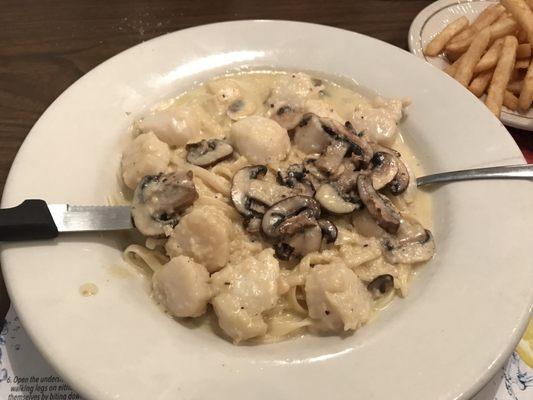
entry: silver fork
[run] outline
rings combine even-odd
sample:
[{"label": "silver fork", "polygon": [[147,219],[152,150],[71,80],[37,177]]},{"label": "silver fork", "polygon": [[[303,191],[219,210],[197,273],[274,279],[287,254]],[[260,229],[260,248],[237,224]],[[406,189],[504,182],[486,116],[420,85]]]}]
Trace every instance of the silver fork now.
[{"label": "silver fork", "polygon": [[462,170],[440,173],[419,177],[416,180],[417,186],[467,180],[492,179],[533,179],[533,164],[531,165],[524,165],[504,166],[481,168]]}]

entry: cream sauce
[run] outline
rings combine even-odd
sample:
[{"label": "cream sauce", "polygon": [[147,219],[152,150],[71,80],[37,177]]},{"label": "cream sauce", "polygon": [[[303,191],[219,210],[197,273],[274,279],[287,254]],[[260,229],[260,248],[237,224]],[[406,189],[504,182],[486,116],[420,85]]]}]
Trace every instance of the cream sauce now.
[{"label": "cream sauce", "polygon": [[[346,82],[340,84],[324,79],[314,79],[305,74],[275,71],[256,71],[224,75],[198,85],[180,96],[158,104],[134,126],[134,132],[144,136],[153,129],[161,129],[157,137],[168,145],[170,160],[163,169],[158,163],[162,160],[153,150],[165,146],[148,144],[149,161],[140,158],[136,147],[125,152],[136,173],[123,175],[124,180],[140,180],[145,169],[153,173],[168,173],[190,169],[199,198],[181,215],[181,222],[164,237],[148,238],[145,246],[131,245],[125,250],[125,259],[150,267],[155,298],[175,317],[196,317],[204,313],[206,303],[211,303],[224,332],[236,342],[243,340],[274,341],[307,330],[311,332],[355,330],[370,319],[374,311],[384,308],[396,294],[405,296],[415,264],[430,258],[434,249],[424,257],[418,256],[418,247],[433,240],[415,242],[410,259],[392,260],[392,251],[400,246],[399,236],[387,236],[365,209],[359,213],[326,216],[339,232],[335,241],[299,253],[305,257],[282,261],[274,257],[272,244],[245,230],[242,217],[234,207],[230,195],[233,177],[241,168],[260,163],[268,167],[261,186],[276,185],[276,172],[286,170],[290,165],[304,163],[308,155],[301,150],[316,151],[321,146],[302,148],[289,135],[302,119],[302,113],[316,113],[319,128],[325,132],[324,123],[330,124],[350,122],[357,132],[374,142],[368,148],[378,143],[398,150],[410,173],[410,185],[403,194],[388,196],[401,213],[403,236],[425,232],[413,219],[430,229],[432,225],[431,195],[417,190],[414,178],[423,174],[423,169],[404,139],[410,132],[402,133],[400,121],[405,103],[401,100],[385,100]],[[187,163],[185,144],[211,138],[226,139],[233,145],[236,155],[211,167],[204,168]],[[393,277],[393,291],[388,295],[376,298],[366,287],[378,277]],[[268,279],[264,276],[268,267],[252,268],[262,256],[271,269]],[[86,286],[83,295],[92,295],[93,286]],[[315,136],[302,134],[303,141],[324,133],[315,131]],[[217,218],[205,216],[209,210],[216,211]],[[191,126],[197,133],[190,138]],[[300,304],[305,297],[306,309]],[[186,108],[186,115],[178,111]]]},{"label": "cream sauce", "polygon": [[[202,121],[202,137],[207,136],[224,137],[229,134],[231,121],[216,105],[212,98],[211,91],[226,78],[235,82],[244,89],[243,95],[252,98],[255,103],[253,109],[253,115],[261,115],[268,113],[271,105],[267,101],[271,93],[271,89],[277,77],[291,73],[280,71],[251,71],[240,73],[228,74],[199,85],[169,102],[165,103],[165,107],[185,105],[189,106],[193,103],[193,108],[204,117]],[[359,90],[355,84],[347,80],[339,84],[321,77],[322,88],[319,99],[322,113],[336,113],[342,122],[354,120],[354,109],[371,104],[370,94],[368,90],[364,89]],[[430,194],[411,187],[412,197],[408,209],[411,215],[427,228],[432,229],[432,207]],[[424,175],[423,167],[407,144],[405,139],[410,133],[402,132],[400,126],[397,136],[389,146],[400,152],[403,160],[415,177]],[[317,108],[317,101],[313,100],[312,108]],[[193,141],[199,141],[198,136]],[[208,112],[213,112],[209,116]]]}]

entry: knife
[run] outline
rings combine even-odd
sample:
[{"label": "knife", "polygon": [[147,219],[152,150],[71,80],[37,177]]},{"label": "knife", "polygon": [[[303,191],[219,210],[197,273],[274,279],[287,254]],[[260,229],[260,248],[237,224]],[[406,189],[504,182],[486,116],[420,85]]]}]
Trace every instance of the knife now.
[{"label": "knife", "polygon": [[13,208],[0,209],[0,241],[17,241],[47,239],[56,238],[60,232],[104,231],[125,230],[134,228],[129,206],[77,206],[65,204],[52,204],[48,205],[44,200],[30,199]]}]

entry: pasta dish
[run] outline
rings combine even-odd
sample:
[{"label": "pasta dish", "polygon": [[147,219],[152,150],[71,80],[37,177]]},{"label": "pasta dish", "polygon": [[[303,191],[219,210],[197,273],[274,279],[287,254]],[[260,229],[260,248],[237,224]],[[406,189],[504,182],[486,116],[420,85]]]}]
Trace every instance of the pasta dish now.
[{"label": "pasta dish", "polygon": [[396,296],[405,296],[417,265],[431,259],[435,251],[434,239],[428,229],[430,205],[426,195],[417,191],[414,174],[420,166],[404,143],[398,127],[408,102],[374,96],[365,97],[356,90],[302,73],[260,71],[225,75],[208,81],[173,99],[158,104],[134,124],[132,139],[122,153],[121,175],[136,228],[146,238],[142,244],[130,244],[123,255],[127,261],[150,268],[154,299],[174,318],[196,318],[213,311],[223,333],[236,344],[242,341],[266,342],[280,340],[307,332],[318,334],[341,334],[359,329]]}]

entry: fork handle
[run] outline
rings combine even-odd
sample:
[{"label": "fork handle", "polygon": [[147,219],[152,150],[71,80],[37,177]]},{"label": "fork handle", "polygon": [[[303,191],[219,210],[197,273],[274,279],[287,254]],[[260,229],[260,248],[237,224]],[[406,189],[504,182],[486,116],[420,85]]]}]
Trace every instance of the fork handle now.
[{"label": "fork handle", "polygon": [[455,171],[441,173],[429,175],[417,178],[416,182],[418,186],[437,183],[441,183],[468,180],[491,179],[533,179],[533,165],[514,165],[512,166],[505,166],[481,168]]}]

